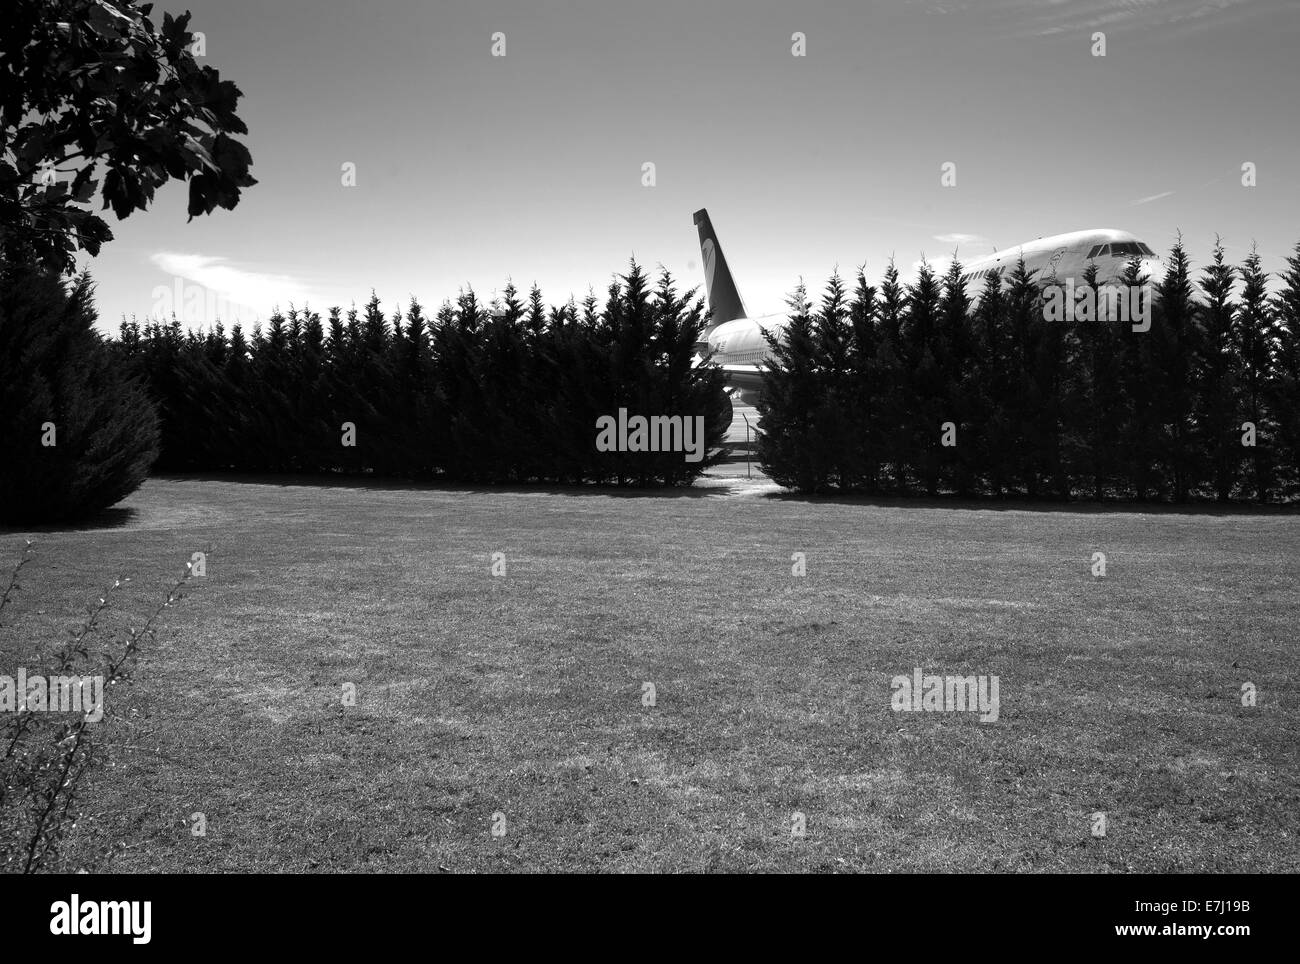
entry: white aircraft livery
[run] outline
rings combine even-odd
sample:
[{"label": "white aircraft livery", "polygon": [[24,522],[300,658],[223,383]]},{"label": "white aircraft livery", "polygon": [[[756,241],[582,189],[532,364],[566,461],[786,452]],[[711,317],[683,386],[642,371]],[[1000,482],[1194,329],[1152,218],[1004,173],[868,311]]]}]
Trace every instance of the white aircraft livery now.
[{"label": "white aircraft livery", "polygon": [[[713,352],[712,359],[724,369],[734,398],[744,405],[755,405],[763,376],[763,362],[772,354],[763,332],[770,331],[779,338],[789,319],[784,313],[749,318],[732,276],[706,209],[693,214],[699,237],[711,317],[698,345],[701,356]],[[1098,266],[1098,285],[1118,284],[1129,261],[1139,258],[1143,272],[1151,281],[1159,278],[1163,270],[1162,261],[1147,245],[1128,232],[1110,229],[1093,229],[1041,238],[962,263],[968,293],[975,298],[991,272],[1001,271],[1006,275],[1021,258],[1040,285],[1064,284],[1069,277],[1079,286],[1090,261]]]}]

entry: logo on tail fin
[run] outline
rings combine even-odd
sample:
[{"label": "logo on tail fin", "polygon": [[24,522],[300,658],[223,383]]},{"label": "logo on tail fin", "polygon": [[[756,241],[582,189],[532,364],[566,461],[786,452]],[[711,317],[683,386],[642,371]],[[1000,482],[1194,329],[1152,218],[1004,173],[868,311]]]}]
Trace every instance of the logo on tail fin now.
[{"label": "logo on tail fin", "polygon": [[715,253],[714,244],[711,239],[705,239],[702,245],[702,255],[706,280],[706,290],[712,297],[715,266]]}]

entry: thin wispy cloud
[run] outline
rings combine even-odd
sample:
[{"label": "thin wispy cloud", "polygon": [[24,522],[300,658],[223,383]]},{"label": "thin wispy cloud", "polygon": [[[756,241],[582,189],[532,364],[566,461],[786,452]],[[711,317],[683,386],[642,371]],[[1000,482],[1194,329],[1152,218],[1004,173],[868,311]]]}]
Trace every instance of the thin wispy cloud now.
[{"label": "thin wispy cloud", "polygon": [[1087,0],[1065,3],[1060,0],[1048,0],[1048,3],[1035,3],[1027,12],[1035,23],[1037,34],[1046,35],[1103,28],[1162,28],[1192,24],[1207,27],[1231,21],[1248,12],[1257,12],[1260,8],[1277,5],[1275,0]]},{"label": "thin wispy cloud", "polygon": [[1147,204],[1173,195],[1175,192],[1171,190],[1133,200],[1129,202],[1130,206],[1138,206]]},{"label": "thin wispy cloud", "polygon": [[1282,10],[1293,0],[939,0],[925,8],[929,14],[978,14],[982,18],[1011,24],[1015,34],[1043,36],[1100,29],[1127,29],[1185,27],[1211,27],[1257,14]]}]

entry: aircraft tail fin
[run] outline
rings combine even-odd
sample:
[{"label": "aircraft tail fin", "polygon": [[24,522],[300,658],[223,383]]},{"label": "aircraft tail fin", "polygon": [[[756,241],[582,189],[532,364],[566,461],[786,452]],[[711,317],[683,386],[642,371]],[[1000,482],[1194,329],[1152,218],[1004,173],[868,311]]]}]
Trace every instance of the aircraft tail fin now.
[{"label": "aircraft tail fin", "polygon": [[733,280],[706,209],[701,209],[694,214],[694,222],[698,230],[706,282],[707,301],[712,311],[709,327],[713,327],[724,322],[748,316],[746,310]]}]

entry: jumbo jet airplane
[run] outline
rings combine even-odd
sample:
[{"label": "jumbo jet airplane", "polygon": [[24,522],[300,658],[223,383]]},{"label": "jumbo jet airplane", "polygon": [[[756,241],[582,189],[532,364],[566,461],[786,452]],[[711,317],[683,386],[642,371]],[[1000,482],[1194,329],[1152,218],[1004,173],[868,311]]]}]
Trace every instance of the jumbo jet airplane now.
[{"label": "jumbo jet airplane", "polygon": [[[755,405],[763,377],[763,362],[772,355],[763,331],[780,334],[789,321],[785,314],[749,317],[739,294],[708,215],[703,208],[693,215],[698,231],[711,318],[697,347],[703,356],[713,351],[712,359],[725,370],[733,397],[743,405]],[[1098,285],[1118,284],[1129,261],[1136,257],[1140,259],[1144,275],[1156,281],[1163,270],[1161,259],[1144,243],[1128,232],[1110,229],[1094,229],[1041,238],[963,263],[967,292],[976,297],[991,272],[1001,270],[1008,273],[1021,257],[1040,285],[1062,284],[1072,276],[1080,286],[1088,262],[1098,264]]]}]

